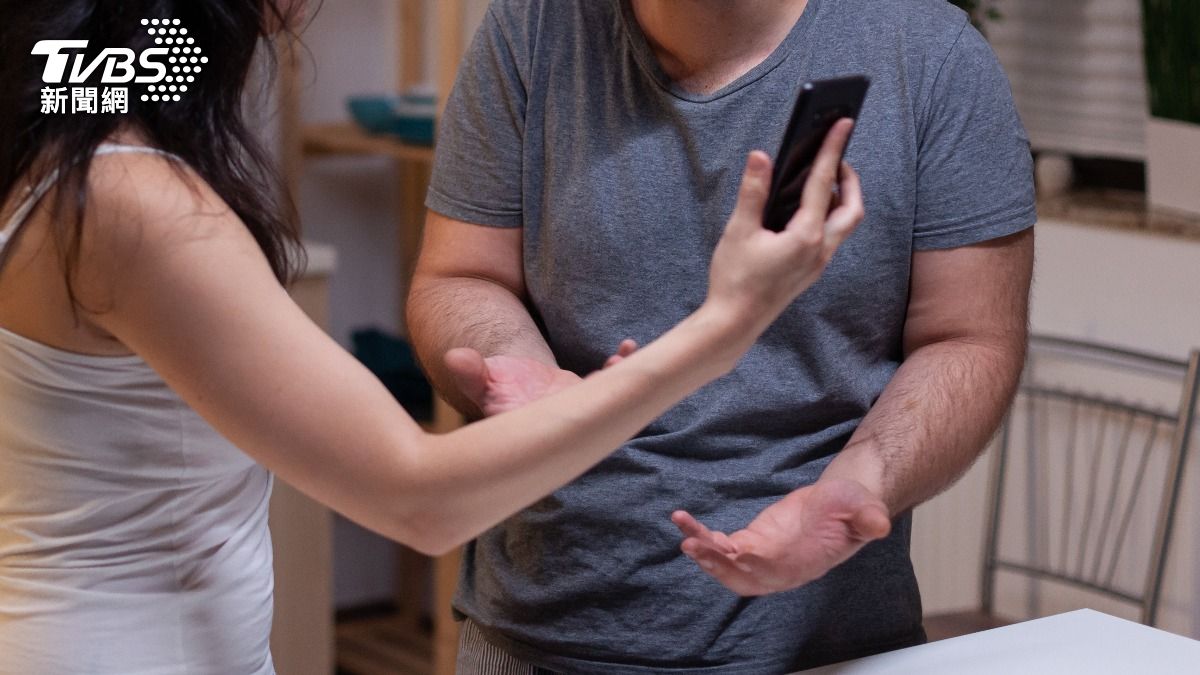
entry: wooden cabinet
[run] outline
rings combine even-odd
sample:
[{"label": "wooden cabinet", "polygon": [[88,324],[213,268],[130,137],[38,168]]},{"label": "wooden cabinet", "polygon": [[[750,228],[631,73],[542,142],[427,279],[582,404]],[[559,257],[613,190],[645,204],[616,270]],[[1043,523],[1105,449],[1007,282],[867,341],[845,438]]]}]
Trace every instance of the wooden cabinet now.
[{"label": "wooden cabinet", "polygon": [[[273,541],[275,578],[274,611],[271,646],[277,672],[289,675],[327,675],[333,671],[334,661],[332,533],[332,516],[328,509],[281,481],[276,480],[270,506],[269,524]],[[317,325],[328,331],[329,303],[329,279],[336,267],[336,254],[330,247],[309,247],[309,264],[306,272],[291,289],[293,299]]]}]

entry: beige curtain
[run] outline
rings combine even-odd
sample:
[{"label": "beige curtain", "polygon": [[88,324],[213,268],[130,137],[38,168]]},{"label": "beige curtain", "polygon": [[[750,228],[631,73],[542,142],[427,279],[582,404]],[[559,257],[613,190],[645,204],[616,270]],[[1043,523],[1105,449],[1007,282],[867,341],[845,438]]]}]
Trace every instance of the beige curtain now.
[{"label": "beige curtain", "polygon": [[995,0],[995,4],[1005,17],[987,25],[988,36],[1010,77],[1017,103],[1035,149],[1079,156],[1139,160],[1145,158],[1145,126],[1148,113],[1142,49],[1140,0]]}]

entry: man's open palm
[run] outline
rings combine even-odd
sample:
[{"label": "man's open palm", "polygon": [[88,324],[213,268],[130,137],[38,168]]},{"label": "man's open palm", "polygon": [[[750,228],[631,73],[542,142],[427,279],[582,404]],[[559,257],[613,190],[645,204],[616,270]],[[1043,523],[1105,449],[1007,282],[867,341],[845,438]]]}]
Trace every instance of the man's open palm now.
[{"label": "man's open palm", "polygon": [[685,536],[680,548],[707,572],[731,590],[746,596],[760,595],[792,589],[817,579],[858,552],[866,543],[888,535],[891,526],[885,505],[858,482],[830,478],[795,491],[762,511],[745,529],[729,534],[711,531],[686,512],[677,510],[671,519]]}]

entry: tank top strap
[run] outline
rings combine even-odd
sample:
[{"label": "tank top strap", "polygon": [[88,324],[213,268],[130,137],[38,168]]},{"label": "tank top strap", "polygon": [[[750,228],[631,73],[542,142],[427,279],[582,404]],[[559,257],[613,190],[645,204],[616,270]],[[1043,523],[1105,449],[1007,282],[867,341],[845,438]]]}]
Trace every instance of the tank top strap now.
[{"label": "tank top strap", "polygon": [[178,156],[166,151],[156,148],[144,146],[110,143],[103,143],[96,148],[95,155],[103,155],[125,153],[133,153],[154,154],[163,156],[178,160]]},{"label": "tank top strap", "polygon": [[[50,190],[58,180],[58,170],[50,172],[38,185],[27,190],[26,194],[11,217],[0,229],[0,257],[4,252],[7,245],[26,221],[36,206]],[[94,156],[127,153],[155,154],[178,160],[177,156],[162,150],[150,147],[110,143],[103,143],[97,147]]]}]

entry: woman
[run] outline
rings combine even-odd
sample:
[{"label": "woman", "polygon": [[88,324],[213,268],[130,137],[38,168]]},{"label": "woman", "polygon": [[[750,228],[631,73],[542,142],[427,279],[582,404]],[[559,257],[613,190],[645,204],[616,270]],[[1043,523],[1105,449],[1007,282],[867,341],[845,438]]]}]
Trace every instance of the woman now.
[{"label": "woman", "polygon": [[[265,523],[272,473],[361,524],[432,555],[447,551],[580,474],[688,393],[728,371],[780,311],[817,278],[834,250],[863,216],[857,177],[843,164],[839,205],[830,200],[850,123],[840,123],[827,142],[800,212],[780,235],[760,227],[771,164],[763,153],[751,154],[737,205],[713,257],[707,301],[693,315],[639,352],[624,345],[611,367],[527,407],[440,436],[425,434],[367,371],[310,322],[286,295],[295,230],[273,198],[265,162],[241,119],[242,90],[259,37],[286,23],[286,8],[255,0],[72,0],[27,3],[0,16],[0,90],[9,104],[0,108],[0,540],[0,673],[270,673],[271,547]],[[142,18],[175,18],[211,57],[179,102],[161,103],[131,95],[127,114],[51,114],[38,108],[46,57],[30,55],[38,40],[89,40],[85,64],[104,48],[125,47],[141,54],[154,40]],[[101,86],[98,67],[88,85]]]}]

